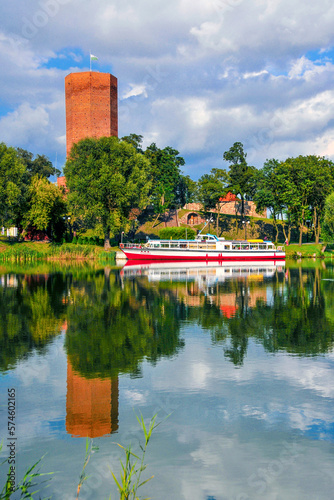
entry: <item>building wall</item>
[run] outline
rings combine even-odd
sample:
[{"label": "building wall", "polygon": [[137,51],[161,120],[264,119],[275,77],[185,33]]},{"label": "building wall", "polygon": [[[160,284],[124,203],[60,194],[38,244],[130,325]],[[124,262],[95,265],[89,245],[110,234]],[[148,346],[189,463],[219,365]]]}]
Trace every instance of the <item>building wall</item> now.
[{"label": "building wall", "polygon": [[90,72],[81,72],[68,74],[65,79],[66,123],[66,141],[67,157],[73,144],[84,138],[89,137],[97,138],[101,137],[118,136],[118,114],[117,91],[117,78],[108,73]]},{"label": "building wall", "polygon": [[[241,201],[224,201],[220,203],[220,214],[237,215],[241,215]],[[255,203],[251,201],[245,201],[245,215],[253,217],[266,218],[267,216],[267,211],[265,210],[261,213],[257,213]],[[204,209],[201,203],[187,203],[183,208],[194,212],[198,212]],[[182,223],[187,223],[186,216],[179,220]],[[216,213],[216,208],[209,211],[215,213]]]}]

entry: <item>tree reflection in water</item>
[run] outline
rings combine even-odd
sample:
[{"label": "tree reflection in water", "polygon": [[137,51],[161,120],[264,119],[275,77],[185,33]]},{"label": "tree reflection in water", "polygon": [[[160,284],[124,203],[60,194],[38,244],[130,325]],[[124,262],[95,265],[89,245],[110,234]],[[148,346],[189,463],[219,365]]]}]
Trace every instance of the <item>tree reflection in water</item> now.
[{"label": "tree reflection in water", "polygon": [[250,337],[261,343],[266,350],[273,353],[282,350],[299,355],[316,355],[327,352],[333,347],[334,297],[334,282],[323,280],[333,276],[333,267],[296,268],[266,276],[251,273],[247,276],[232,275],[220,282],[196,281],[175,276],[168,280],[158,279],[151,281],[144,275],[126,280],[119,271],[84,269],[71,272],[37,275],[2,274],[1,279],[0,308],[0,370],[7,370],[36,350],[42,353],[52,338],[67,329],[65,346],[73,370],[85,377],[113,378],[124,372],[139,377],[141,362],[145,359],[154,364],[162,357],[174,356],[184,345],[182,326],[199,325],[204,332],[209,332],[214,343],[222,344],[226,358],[238,366],[244,362]]}]

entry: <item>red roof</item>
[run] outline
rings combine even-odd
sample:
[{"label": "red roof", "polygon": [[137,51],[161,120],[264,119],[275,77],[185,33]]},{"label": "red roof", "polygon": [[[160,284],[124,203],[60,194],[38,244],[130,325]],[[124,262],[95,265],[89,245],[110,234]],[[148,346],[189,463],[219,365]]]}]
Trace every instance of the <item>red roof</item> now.
[{"label": "red roof", "polygon": [[218,198],[220,202],[225,202],[238,201],[236,195],[230,192],[229,191],[225,197]]}]

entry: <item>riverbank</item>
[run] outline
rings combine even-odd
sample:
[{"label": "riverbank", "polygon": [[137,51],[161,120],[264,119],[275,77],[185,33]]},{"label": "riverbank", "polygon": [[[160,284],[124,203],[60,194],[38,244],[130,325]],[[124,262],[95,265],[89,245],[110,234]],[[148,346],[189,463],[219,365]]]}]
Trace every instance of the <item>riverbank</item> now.
[{"label": "riverbank", "polygon": [[116,253],[114,250],[106,251],[101,246],[76,244],[70,243],[60,244],[40,242],[16,242],[0,241],[0,262],[25,262],[45,260],[46,261],[58,261],[99,260],[114,261]]},{"label": "riverbank", "polygon": [[291,258],[295,259],[304,258],[333,258],[333,251],[330,247],[326,247],[324,252],[323,250],[325,246],[323,243],[318,244],[312,243],[305,243],[300,246],[297,244],[292,244],[285,246],[286,258]]},{"label": "riverbank", "polygon": [[[23,262],[46,261],[114,261],[117,256],[124,257],[117,247],[113,247],[110,251],[105,251],[103,247],[94,245],[88,245],[68,243],[61,244],[38,242],[10,242],[2,240],[0,243],[0,262]],[[285,246],[286,259],[313,258],[333,258],[333,249],[327,247],[323,253],[324,244],[305,243],[301,247],[297,244],[292,244]]]}]

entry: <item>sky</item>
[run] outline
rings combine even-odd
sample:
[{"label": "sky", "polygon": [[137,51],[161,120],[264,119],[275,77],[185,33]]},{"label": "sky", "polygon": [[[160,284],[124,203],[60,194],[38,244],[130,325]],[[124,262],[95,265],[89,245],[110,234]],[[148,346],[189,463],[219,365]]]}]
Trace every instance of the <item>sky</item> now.
[{"label": "sky", "polygon": [[213,168],[229,168],[222,155],[237,141],[243,143],[249,164],[261,168],[266,159],[275,158],[282,160],[300,155],[316,154],[334,160],[334,29],[334,3],[329,0],[200,0],[36,0],[13,0],[0,5],[0,142],[47,156],[60,169],[66,160],[64,78],[68,73],[89,70],[90,52],[99,58],[93,64],[93,71],[109,72],[118,78],[119,102],[119,137],[133,133],[143,135],[144,148],[154,142],[161,148],[168,146],[177,149],[186,162],[182,172],[196,180]]}]

